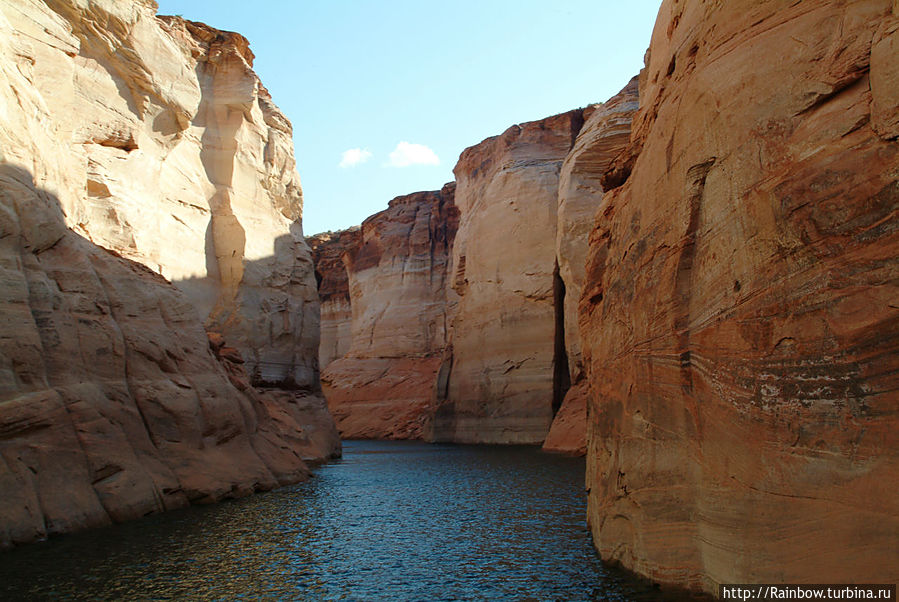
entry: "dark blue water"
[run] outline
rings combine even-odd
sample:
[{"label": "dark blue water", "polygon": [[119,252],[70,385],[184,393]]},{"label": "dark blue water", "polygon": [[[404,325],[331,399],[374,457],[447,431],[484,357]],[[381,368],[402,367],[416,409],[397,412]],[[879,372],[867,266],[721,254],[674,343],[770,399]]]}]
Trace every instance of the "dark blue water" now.
[{"label": "dark blue water", "polygon": [[217,599],[377,600],[655,600],[659,594],[627,576],[602,565],[592,549],[585,523],[584,460],[546,454],[530,447],[458,446],[395,442],[345,442],[344,459],[321,467],[310,481],[273,492],[211,506],[190,508],[113,527],[62,537],[0,554],[0,599]]}]

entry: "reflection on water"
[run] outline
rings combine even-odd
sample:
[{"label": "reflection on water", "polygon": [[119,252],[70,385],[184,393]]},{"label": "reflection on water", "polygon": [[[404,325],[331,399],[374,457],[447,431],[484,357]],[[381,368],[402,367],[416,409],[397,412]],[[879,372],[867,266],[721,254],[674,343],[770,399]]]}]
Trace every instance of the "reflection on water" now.
[{"label": "reflection on water", "polygon": [[319,468],[311,481],[272,492],[210,506],[192,508],[0,553],[0,598],[165,599],[467,600],[472,599],[561,600],[658,600],[658,593],[600,563],[592,550],[585,524],[584,460],[545,454],[528,447],[430,445],[404,442],[345,442],[343,459]]}]

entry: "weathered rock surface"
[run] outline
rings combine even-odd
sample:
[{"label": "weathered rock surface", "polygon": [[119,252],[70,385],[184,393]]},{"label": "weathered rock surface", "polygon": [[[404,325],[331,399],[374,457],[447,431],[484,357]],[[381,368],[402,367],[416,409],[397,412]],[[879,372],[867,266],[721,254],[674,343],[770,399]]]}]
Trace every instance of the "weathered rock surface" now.
[{"label": "weathered rock surface", "polygon": [[327,232],[307,237],[306,240],[311,250],[319,288],[320,306],[320,325],[321,333],[319,351],[319,364],[322,371],[334,360],[341,358],[348,352],[352,337],[352,318],[349,288],[349,281],[343,259],[344,253],[357,247],[361,239],[361,228],[355,227],[337,232]]},{"label": "weathered rock surface", "polygon": [[549,431],[543,443],[542,450],[547,451],[579,456],[584,456],[586,452],[587,398],[588,387],[586,379],[572,385],[566,393],[561,406],[554,417]]},{"label": "weathered rock surface", "polygon": [[[322,275],[322,307],[344,287],[334,258],[338,252],[344,264],[352,318],[349,349],[342,358],[331,361],[322,373],[322,382],[328,403],[342,436],[346,438],[422,438],[422,426],[428,414],[441,355],[446,345],[447,282],[451,249],[458,222],[458,213],[454,204],[455,184],[448,184],[439,191],[415,193],[393,199],[387,209],[364,221],[356,238],[345,232],[329,239],[330,251],[317,242],[318,269]],[[346,246],[352,237],[355,245]]]},{"label": "weathered rock surface", "polygon": [[453,250],[451,287],[459,295],[458,308],[451,312],[452,353],[446,354],[437,388],[437,407],[428,438],[461,442],[539,443],[544,440],[562,396],[554,394],[554,366],[558,364],[556,353],[555,270],[556,250],[555,229],[560,168],[583,122],[583,112],[578,110],[533,122],[518,125],[463,152],[454,170],[457,179],[456,202],[462,215]]},{"label": "weathered rock surface", "polygon": [[[186,504],[245,494],[305,477],[304,459],[319,459],[339,451],[339,442],[320,395],[316,367],[318,303],[310,258],[299,227],[301,199],[290,142],[290,126],[271,103],[249,66],[252,56],[243,37],[174,18],[156,19],[152,2],[10,0],[0,7],[0,321],[0,492],[0,547],[52,534],[132,518]],[[247,381],[288,383],[292,391],[256,391]],[[208,312],[208,325],[225,335],[208,340],[202,324]],[[186,296],[156,271],[180,282]]]},{"label": "weathered rock surface", "polygon": [[57,192],[69,226],[89,240],[158,271],[185,291],[211,329],[220,332],[243,353],[248,371],[256,382],[312,385],[317,379],[313,363],[317,346],[317,298],[310,257],[301,233],[302,194],[293,156],[290,124],[273,103],[251,67],[253,56],[244,37],[173,17],[154,17],[155,3],[145,0],[84,2],[73,0],[10,0],[2,13],[15,37],[12,63],[17,65],[48,116],[44,125],[61,143],[54,158],[59,165]]},{"label": "weathered rock surface", "polygon": [[[637,107],[637,79],[606,103],[516,126],[465,151],[456,167],[461,224],[458,236],[434,237],[434,219],[455,231],[455,215],[423,211],[436,193],[419,193],[394,200],[389,210],[372,217],[359,229],[309,237],[319,275],[323,334],[320,356],[325,391],[344,437],[396,437],[409,433],[429,439],[467,442],[542,443],[557,412],[560,422],[546,449],[583,454],[586,435],[584,380],[576,316],[583,281],[589,229],[602,197],[600,179],[629,140],[630,120]],[[562,403],[572,382],[571,399]],[[429,415],[422,429],[421,411]]]},{"label": "weathered rock surface", "polygon": [[640,81],[640,103],[629,148],[615,161],[604,179],[605,195],[592,233],[579,325],[590,385],[588,448],[589,521],[599,553],[655,580],[714,592],[718,583],[897,582],[899,540],[899,389],[899,144],[897,140],[897,5],[889,0],[732,3],[664,1]]},{"label": "weathered rock surface", "polygon": [[322,381],[328,405],[342,437],[350,439],[421,439],[431,412],[431,397],[441,360],[440,356],[390,358],[361,358],[347,357],[336,360],[323,372]]},{"label": "weathered rock surface", "polygon": [[631,120],[638,107],[637,78],[633,78],[622,91],[601,105],[594,105],[584,110],[584,124],[562,166],[559,180],[558,203],[556,226],[556,256],[559,277],[564,287],[560,307],[558,296],[556,310],[564,321],[564,349],[568,365],[567,381],[572,386],[567,392],[544,444],[545,450],[584,455],[586,448],[586,378],[582,359],[577,314],[578,304],[583,291],[589,232],[592,228],[593,218],[602,200],[603,190],[601,179],[616,158],[629,143]]},{"label": "weathered rock surface", "polygon": [[194,309],[181,292],[147,268],[101,249],[66,228],[56,197],[33,186],[30,174],[5,162],[0,167],[0,262],[3,283],[0,312],[0,485],[5,499],[0,510],[0,548],[53,534],[130,519],[196,502],[205,502],[246,494],[296,481],[308,475],[304,461],[321,459],[339,452],[339,442],[321,396],[298,391],[263,393],[251,388],[239,371],[216,362]]}]

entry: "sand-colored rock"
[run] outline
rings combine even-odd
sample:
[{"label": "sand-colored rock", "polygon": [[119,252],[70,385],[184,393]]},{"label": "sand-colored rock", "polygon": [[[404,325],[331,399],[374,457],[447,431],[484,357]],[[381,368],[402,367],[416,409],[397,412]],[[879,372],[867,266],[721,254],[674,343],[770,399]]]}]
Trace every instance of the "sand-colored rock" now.
[{"label": "sand-colored rock", "polygon": [[437,388],[437,411],[427,436],[440,441],[508,443],[540,443],[545,438],[561,395],[554,400],[553,373],[556,357],[554,342],[557,333],[554,296],[556,247],[555,232],[560,168],[583,122],[581,109],[534,122],[518,125],[463,152],[454,170],[457,179],[456,202],[462,215],[453,250],[452,289],[459,295],[458,308],[451,312],[452,354],[446,353]]},{"label": "sand-colored rock", "polygon": [[[301,197],[293,163],[289,125],[272,105],[249,67],[251,56],[242,37],[176,19],[158,20],[153,2],[11,0],[0,6],[0,310],[0,487],[0,547],[202,501],[242,495],[304,478],[304,459],[321,459],[340,448],[318,388],[316,357],[318,308],[311,262],[299,228]],[[290,383],[292,391],[260,392],[249,386],[249,381]],[[207,340],[202,321],[211,310],[209,323],[225,336]],[[279,369],[267,373],[258,360],[276,357]],[[187,295],[165,279],[179,280]]]},{"label": "sand-colored rock", "polygon": [[0,488],[5,496],[0,512],[0,548],[55,534],[134,518],[192,503],[243,495],[300,480],[308,474],[304,460],[318,460],[339,452],[339,442],[321,397],[296,391],[271,394],[256,391],[240,378],[231,378],[224,363],[216,361],[193,307],[179,290],[143,266],[99,248],[66,228],[56,196],[35,187],[28,172],[4,162],[0,167],[0,258],[3,280],[0,314]]},{"label": "sand-colored rock", "polygon": [[[12,0],[4,3],[3,17],[15,48],[9,65],[16,65],[42,107],[46,128],[58,142],[53,159],[60,167],[53,184],[70,227],[93,242],[154,269],[184,290],[210,328],[223,333],[245,356],[248,372],[260,383],[285,382],[314,387],[318,309],[311,260],[301,232],[302,194],[293,156],[290,122],[276,108],[252,68],[253,56],[244,37],[173,17],[156,17],[152,1]],[[14,122],[25,107],[11,105],[9,119]]]},{"label": "sand-colored rock", "polygon": [[544,450],[583,455],[586,450],[586,378],[582,358],[577,313],[578,304],[583,291],[589,232],[592,228],[593,218],[602,200],[603,190],[601,179],[629,141],[631,120],[638,107],[637,80],[635,76],[622,91],[604,103],[588,107],[584,112],[584,124],[562,165],[559,183],[556,229],[556,258],[559,276],[563,285],[562,306],[556,308],[564,322],[564,349],[568,365],[567,380],[560,385],[571,384],[544,443]]},{"label": "sand-colored rock", "polygon": [[361,226],[362,235],[359,247],[345,255],[349,284],[352,314],[352,340],[348,356],[360,358],[421,356],[434,354],[444,348],[446,340],[446,325],[445,321],[447,268],[458,221],[458,212],[454,203],[455,184],[451,183],[439,191],[413,193],[390,200],[388,209],[366,219]]},{"label": "sand-colored rock", "polygon": [[[318,242],[323,235],[315,236],[317,267],[322,277],[322,304],[326,308],[332,297],[341,297],[344,285],[348,291],[351,318],[348,350],[342,358],[331,361],[322,373],[322,383],[329,406],[343,438],[422,438],[422,427],[430,412],[435,379],[446,343],[447,284],[451,249],[458,222],[458,213],[454,204],[455,185],[451,183],[439,191],[415,193],[393,199],[387,209],[366,219],[356,235],[345,232],[326,237],[328,241]],[[344,263],[346,284],[334,259],[336,254]],[[337,331],[336,351],[347,344]],[[331,316],[336,332],[341,325]]]},{"label": "sand-colored rock", "polygon": [[349,281],[343,258],[344,253],[359,246],[361,238],[361,228],[354,227],[337,232],[326,232],[307,237],[306,240],[311,249],[319,289],[320,307],[320,325],[321,333],[319,349],[319,364],[322,371],[334,360],[341,358],[348,352],[352,338],[352,316],[349,289]]},{"label": "sand-colored rock", "polygon": [[588,449],[589,522],[600,554],[656,581],[715,592],[717,583],[895,583],[899,578],[899,441],[896,375],[899,371],[899,148],[896,139],[896,5],[888,0],[732,3],[664,1],[640,81],[640,108],[634,119],[631,144],[606,174],[602,205],[593,231],[580,317],[583,356],[590,382]]}]

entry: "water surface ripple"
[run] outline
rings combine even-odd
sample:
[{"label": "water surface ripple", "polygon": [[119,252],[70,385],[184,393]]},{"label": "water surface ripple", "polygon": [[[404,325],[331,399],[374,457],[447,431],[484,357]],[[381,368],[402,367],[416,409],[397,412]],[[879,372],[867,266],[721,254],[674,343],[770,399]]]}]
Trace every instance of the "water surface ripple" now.
[{"label": "water surface ripple", "polygon": [[457,600],[656,600],[659,594],[625,575],[602,565],[594,553],[585,524],[584,460],[545,454],[531,447],[433,445],[405,442],[350,442],[344,444],[344,459],[318,468],[314,479],[285,489],[209,506],[189,508],[125,524],[64,537],[0,553],[0,599],[134,599]]}]

